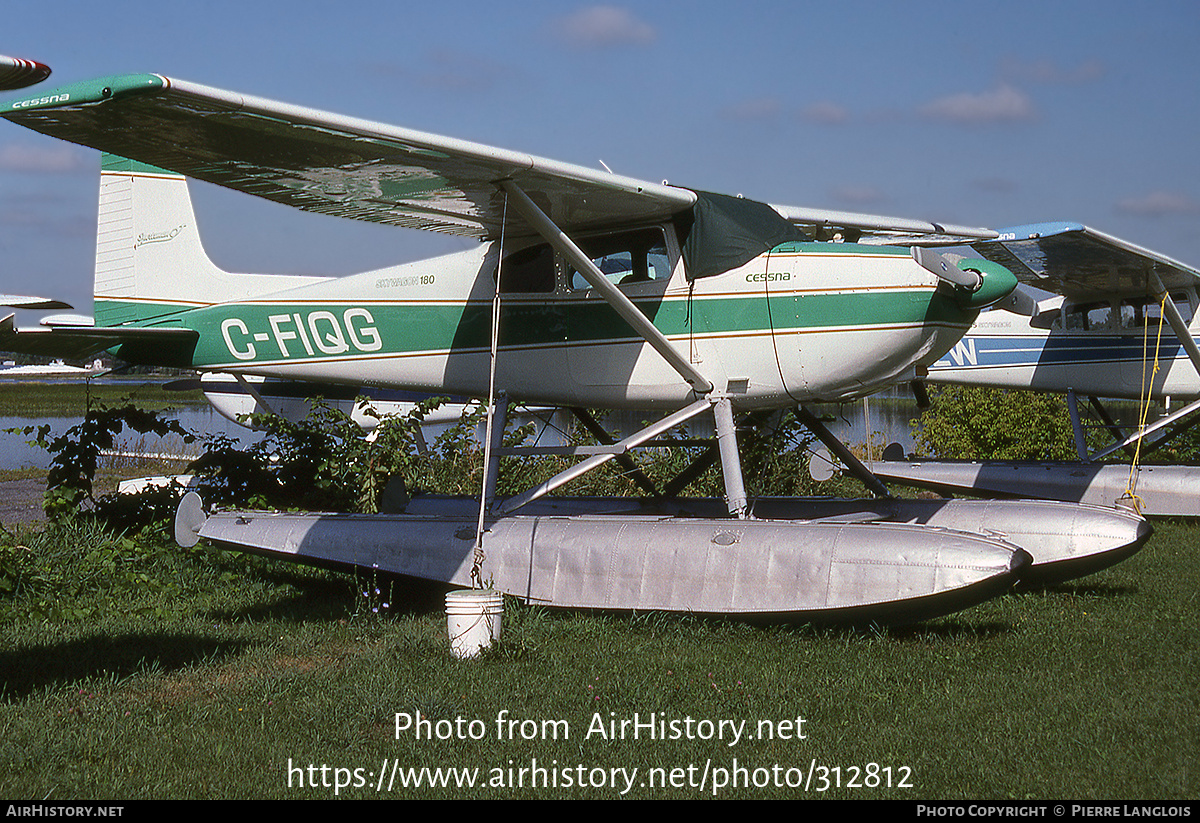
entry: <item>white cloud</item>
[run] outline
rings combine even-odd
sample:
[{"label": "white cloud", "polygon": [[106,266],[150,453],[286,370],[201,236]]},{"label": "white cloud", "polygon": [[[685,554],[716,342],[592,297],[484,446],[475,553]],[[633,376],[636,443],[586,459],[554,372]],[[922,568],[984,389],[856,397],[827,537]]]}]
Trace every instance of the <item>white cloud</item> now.
[{"label": "white cloud", "polygon": [[644,45],[655,41],[657,34],[652,26],[637,18],[628,9],[606,5],[596,5],[584,8],[557,21],[555,28],[558,33],[573,44],[592,48],[604,48],[626,45]]},{"label": "white cloud", "polygon": [[849,118],[849,112],[841,105],[828,101],[821,101],[810,105],[801,112],[801,116],[808,121],[828,125],[837,125],[847,122]]},{"label": "white cloud", "polygon": [[18,144],[0,145],[0,170],[25,173],[46,174],[54,174],[71,173],[91,168],[73,148],[67,145],[33,146]]},{"label": "white cloud", "polygon": [[1200,203],[1186,195],[1159,190],[1137,197],[1127,198],[1118,202],[1116,206],[1117,213],[1147,217],[1160,217],[1177,214],[1193,214],[1200,213]]},{"label": "white cloud", "polygon": [[939,98],[921,107],[920,112],[927,117],[967,125],[1029,121],[1034,118],[1036,114],[1032,101],[1022,92],[1004,83],[994,90],[978,93],[960,93]]}]

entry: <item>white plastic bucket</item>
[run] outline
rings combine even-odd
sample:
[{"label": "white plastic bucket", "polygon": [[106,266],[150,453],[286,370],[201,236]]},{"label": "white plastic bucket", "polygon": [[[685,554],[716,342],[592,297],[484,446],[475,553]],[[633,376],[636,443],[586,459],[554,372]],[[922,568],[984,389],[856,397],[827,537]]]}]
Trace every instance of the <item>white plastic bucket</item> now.
[{"label": "white plastic bucket", "polygon": [[494,589],[476,590],[455,590],[446,595],[447,624],[452,654],[460,659],[474,657],[500,639],[503,610],[502,594]]}]

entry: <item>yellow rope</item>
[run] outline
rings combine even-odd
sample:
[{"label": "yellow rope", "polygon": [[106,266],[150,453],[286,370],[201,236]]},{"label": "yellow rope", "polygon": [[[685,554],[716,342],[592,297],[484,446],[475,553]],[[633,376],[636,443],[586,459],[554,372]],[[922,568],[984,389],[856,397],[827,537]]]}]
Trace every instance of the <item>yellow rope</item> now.
[{"label": "yellow rope", "polygon": [[[1139,395],[1139,404],[1138,429],[1139,433],[1144,432],[1149,412],[1150,402],[1154,379],[1159,371],[1159,360],[1166,301],[1170,297],[1164,292],[1160,306],[1160,313],[1153,361],[1149,381],[1146,374],[1148,345],[1148,323],[1143,322],[1143,362],[1141,391]],[[1135,493],[1137,472],[1143,438],[1139,437],[1136,442],[1135,451],[1131,464],[1130,474],[1126,493],[1133,501],[1136,509],[1140,511],[1141,501]]]}]

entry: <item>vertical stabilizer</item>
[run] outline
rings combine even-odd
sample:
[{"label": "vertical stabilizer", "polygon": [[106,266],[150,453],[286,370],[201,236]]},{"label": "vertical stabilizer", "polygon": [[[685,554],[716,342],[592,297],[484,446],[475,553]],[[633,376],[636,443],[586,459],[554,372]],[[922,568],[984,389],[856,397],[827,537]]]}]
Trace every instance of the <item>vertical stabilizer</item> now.
[{"label": "vertical stabilizer", "polygon": [[94,311],[97,325],[118,325],[180,310],[184,295],[194,290],[187,287],[188,281],[215,281],[224,274],[211,263],[200,242],[185,178],[181,175],[105,153],[102,159],[99,199],[94,290]]},{"label": "vertical stabilizer", "polygon": [[103,154],[100,178],[94,294],[94,312],[96,325],[110,326],[147,320],[206,305],[251,297],[329,278],[317,277],[228,273],[215,266],[203,248],[185,178],[179,174],[110,154]]}]

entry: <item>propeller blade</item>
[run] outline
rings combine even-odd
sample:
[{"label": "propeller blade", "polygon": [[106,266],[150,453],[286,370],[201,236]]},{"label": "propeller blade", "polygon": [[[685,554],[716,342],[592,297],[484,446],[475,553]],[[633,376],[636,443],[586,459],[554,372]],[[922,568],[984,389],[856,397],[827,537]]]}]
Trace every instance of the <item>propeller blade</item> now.
[{"label": "propeller blade", "polygon": [[979,288],[983,280],[982,276],[977,272],[959,269],[957,264],[963,257],[956,255],[944,254],[922,246],[913,246],[911,252],[914,259],[917,263],[946,282],[973,292]]}]

